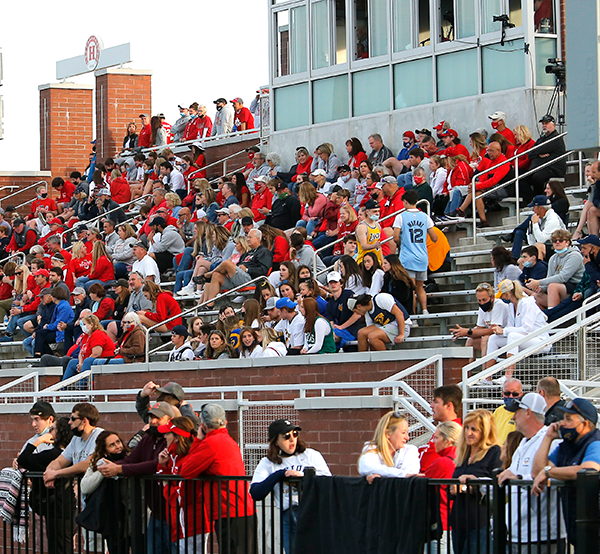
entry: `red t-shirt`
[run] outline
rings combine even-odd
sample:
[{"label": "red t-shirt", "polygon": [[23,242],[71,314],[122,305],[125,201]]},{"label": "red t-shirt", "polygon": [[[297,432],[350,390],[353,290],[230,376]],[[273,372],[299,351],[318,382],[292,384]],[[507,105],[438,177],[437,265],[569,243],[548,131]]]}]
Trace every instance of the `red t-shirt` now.
[{"label": "red t-shirt", "polygon": [[242,124],[246,122],[246,130],[250,129],[254,129],[254,118],[248,108],[242,107],[240,110],[235,112],[234,119],[234,126],[237,131],[242,131]]},{"label": "red t-shirt", "polygon": [[36,217],[36,211],[40,208],[44,208],[48,211],[58,212],[58,209],[55,202],[52,198],[47,197],[43,199],[37,199],[32,202],[31,208],[31,212],[30,217]]},{"label": "red t-shirt", "polygon": [[498,132],[504,136],[513,146],[516,144],[516,139],[513,132],[507,127],[502,131],[496,131]]},{"label": "red t-shirt", "polygon": [[60,196],[56,200],[57,203],[61,203],[65,204],[70,202],[74,193],[75,189],[75,185],[69,181],[65,181],[61,190],[60,191]]},{"label": "red t-shirt", "polygon": [[348,165],[353,169],[358,169],[360,165],[363,161],[367,160],[368,158],[365,152],[360,152],[355,156],[351,158],[350,159]]},{"label": "red t-shirt", "polygon": [[70,268],[76,278],[89,275],[92,263],[91,254],[87,254],[84,258],[72,258],[70,264]]},{"label": "red t-shirt", "polygon": [[86,358],[90,356],[93,348],[100,345],[102,348],[101,358],[106,358],[114,356],[115,345],[106,332],[102,330],[96,329],[90,336],[87,342],[82,347],[83,358]]},{"label": "red t-shirt", "polygon": [[150,147],[151,139],[151,128],[150,123],[141,129],[138,139],[138,146],[144,148]]}]

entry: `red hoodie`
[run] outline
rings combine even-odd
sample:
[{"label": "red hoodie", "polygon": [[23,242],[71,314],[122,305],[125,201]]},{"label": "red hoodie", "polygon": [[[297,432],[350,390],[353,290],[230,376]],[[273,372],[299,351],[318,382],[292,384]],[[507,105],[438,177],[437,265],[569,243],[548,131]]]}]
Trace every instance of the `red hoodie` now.
[{"label": "red hoodie", "polygon": [[[178,314],[181,314],[181,307],[170,292],[159,292],[156,302],[155,312],[147,311],[144,315],[149,319],[157,323],[160,323]],[[165,324],[168,329],[172,329],[177,325],[182,325],[182,318],[179,317]]]},{"label": "red hoodie", "polygon": [[114,280],[114,267],[112,263],[106,256],[103,255],[98,258],[94,270],[90,271],[89,278],[92,280],[99,280],[105,283],[109,281]]},{"label": "red hoodie", "polygon": [[131,191],[130,187],[126,178],[122,177],[118,177],[110,182],[111,198],[119,205],[130,202],[131,198]]}]

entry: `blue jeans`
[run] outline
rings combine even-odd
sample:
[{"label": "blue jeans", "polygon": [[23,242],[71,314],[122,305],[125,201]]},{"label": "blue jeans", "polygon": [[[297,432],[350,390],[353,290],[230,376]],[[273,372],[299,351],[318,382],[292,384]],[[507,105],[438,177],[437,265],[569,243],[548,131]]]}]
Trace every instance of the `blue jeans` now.
[{"label": "blue jeans", "polygon": [[177,271],[176,275],[176,279],[174,289],[174,293],[176,293],[180,290],[185,286],[186,286],[190,283],[193,273],[193,269],[182,271]]},{"label": "blue jeans", "polygon": [[64,374],[62,380],[65,380],[82,372],[90,370],[93,365],[102,365],[106,363],[106,359],[101,358],[97,359],[92,357],[84,359],[80,371],[77,371],[77,366],[79,363],[79,359],[74,359],[70,361]]},{"label": "blue jeans", "polygon": [[104,286],[105,283],[99,280],[92,280],[88,277],[84,276],[77,278],[76,285],[78,287],[83,287],[86,291],[87,292],[92,284],[98,283]]},{"label": "blue jeans", "polygon": [[[316,237],[313,242],[313,245],[316,251],[317,250],[337,240],[338,238],[337,236],[333,236],[329,237],[323,232]],[[322,256],[322,257],[326,255],[327,249],[318,255]]]},{"label": "blue jeans", "polygon": [[283,539],[284,549],[287,554],[291,554],[290,545],[294,542],[294,538],[290,539],[292,537],[294,537],[296,530],[297,522],[298,506],[293,506],[292,508],[285,510],[281,513],[283,530]]},{"label": "blue jeans", "polygon": [[316,227],[320,224],[322,220],[311,221],[300,220],[296,223],[296,227],[302,227],[306,228],[308,236],[309,235],[311,235]]},{"label": "blue jeans", "polygon": [[33,347],[34,337],[32,336],[28,336],[30,337],[25,338],[23,342],[23,346],[28,353],[32,356],[34,355],[34,345]]},{"label": "blue jeans", "polygon": [[193,256],[192,258],[193,247],[186,247],[180,261],[178,265],[175,255],[173,258],[173,266],[176,272],[178,273],[182,271],[189,270],[192,266]]},{"label": "blue jeans", "polygon": [[120,262],[115,262],[114,267],[115,279],[126,278],[124,279],[128,278],[129,273],[131,269],[131,265],[128,266],[127,264]]},{"label": "blue jeans", "polygon": [[158,519],[151,515],[149,516],[148,522],[147,545],[147,554],[178,554],[178,544],[171,542],[171,533],[169,523],[165,520]]},{"label": "blue jeans", "polygon": [[514,235],[512,253],[512,257],[516,259],[520,257],[522,248],[527,236],[527,231],[531,217],[530,215],[526,220],[516,227],[513,232]]},{"label": "blue jeans", "polygon": [[398,186],[401,188],[405,188],[405,190],[410,190],[408,189],[413,188],[412,183],[412,171],[409,172],[405,173],[404,173],[398,176],[397,179]]},{"label": "blue jeans", "polygon": [[6,333],[13,335],[17,332],[19,327],[23,333],[26,337],[30,337],[30,333],[27,333],[23,328],[24,324],[28,321],[34,320],[37,316],[34,314],[30,315],[22,315],[12,316],[7,324]]},{"label": "blue jeans", "polygon": [[447,214],[457,210],[463,202],[462,195],[456,188],[449,192],[450,198],[444,211],[445,214]]}]

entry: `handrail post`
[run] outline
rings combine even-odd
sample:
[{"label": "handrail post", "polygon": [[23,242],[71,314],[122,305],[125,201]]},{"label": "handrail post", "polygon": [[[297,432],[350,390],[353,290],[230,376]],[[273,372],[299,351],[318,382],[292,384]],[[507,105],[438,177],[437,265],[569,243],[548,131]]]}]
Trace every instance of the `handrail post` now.
[{"label": "handrail post", "polygon": [[578,153],[578,164],[579,180],[579,184],[580,188],[584,188],[584,182],[585,178],[583,166],[583,151],[580,150]]},{"label": "handrail post", "polygon": [[473,239],[473,245],[476,245],[477,242],[476,238],[476,197],[475,199],[476,192],[475,175],[472,179],[472,217]]},{"label": "handrail post", "polygon": [[501,470],[497,470],[493,476],[493,495],[492,502],[493,524],[493,533],[494,537],[492,551],[495,554],[504,554],[506,551],[506,513],[505,509],[506,501],[506,491],[505,487],[498,484],[498,476]]},{"label": "handrail post", "polygon": [[516,206],[516,221],[517,227],[520,223],[520,182],[519,175],[518,158],[515,161],[515,184]]}]

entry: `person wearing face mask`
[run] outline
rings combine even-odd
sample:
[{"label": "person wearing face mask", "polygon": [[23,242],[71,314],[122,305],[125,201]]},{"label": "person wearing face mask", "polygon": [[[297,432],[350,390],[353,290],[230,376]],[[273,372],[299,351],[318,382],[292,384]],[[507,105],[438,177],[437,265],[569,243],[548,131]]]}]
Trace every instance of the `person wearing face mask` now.
[{"label": "person wearing face mask", "polygon": [[410,168],[409,155],[409,151],[416,146],[416,139],[415,134],[411,131],[405,131],[402,138],[403,147],[396,158],[391,157],[385,160],[382,164],[390,171],[392,175],[397,176],[405,172]]},{"label": "person wearing face mask", "polygon": [[528,294],[527,284],[530,279],[543,279],[547,274],[548,264],[543,260],[537,259],[540,255],[536,246],[528,246],[522,250],[519,263],[522,267],[522,272],[518,279],[526,290],[524,291]]},{"label": "person wearing face mask", "polygon": [[543,307],[552,308],[556,306],[563,300],[574,293],[575,289],[582,279],[584,272],[584,260],[580,251],[572,243],[569,231],[562,229],[552,232],[551,241],[555,252],[549,260],[547,276],[539,280],[530,280],[527,284],[528,288],[535,293],[535,298],[539,306]]},{"label": "person wearing face mask", "polygon": [[174,142],[178,142],[182,140],[185,130],[190,119],[189,110],[185,107],[181,105],[178,105],[179,112],[180,116],[172,126],[171,131],[174,136]]},{"label": "person wearing face mask", "polygon": [[[496,300],[493,287],[487,283],[481,283],[476,289],[476,296],[479,306],[477,322],[475,327],[468,329],[457,325],[451,331],[454,339],[467,337],[466,346],[471,347],[475,350],[480,350],[483,358],[487,353],[487,347],[489,338],[493,333],[491,327],[496,324],[502,328],[507,326],[509,318],[509,306],[505,303]],[[489,362],[486,368],[491,366],[495,362]]]},{"label": "person wearing face mask", "polygon": [[495,132],[502,134],[512,145],[516,145],[516,139],[514,133],[506,126],[505,121],[507,117],[505,113],[501,111],[497,111],[487,117],[491,120],[491,126]]},{"label": "person wearing face mask", "polygon": [[216,111],[214,119],[214,124],[212,129],[211,136],[222,135],[226,135],[231,133],[233,129],[234,119],[234,114],[235,112],[233,106],[229,105],[225,98],[219,98],[213,102],[216,106]]},{"label": "person wearing face mask", "polygon": [[30,221],[40,218],[40,216],[44,217],[47,212],[52,212],[57,215],[58,211],[58,208],[54,200],[49,197],[46,185],[41,185],[36,188],[36,198],[31,205],[31,212],[27,219]]},{"label": "person wearing face mask", "polygon": [[[547,324],[547,318],[536,302],[534,297],[525,295],[520,282],[507,279],[500,282],[496,298],[501,299],[508,304],[510,309],[509,324],[503,328],[498,325],[491,326],[493,333],[488,342],[488,355],[505,346],[510,346],[516,341],[539,330]],[[553,345],[547,343],[551,336],[546,332],[533,337],[516,347],[508,348],[507,357],[511,357],[532,346],[541,344],[545,345],[541,352],[548,352]],[[505,377],[501,377],[499,381],[512,377],[514,370],[514,365],[507,369]]]},{"label": "person wearing face mask", "polygon": [[[540,495],[545,489],[550,479],[565,481],[574,481],[581,470],[590,469],[600,472],[600,432],[596,427],[598,420],[597,410],[591,402],[581,397],[566,402],[563,407],[557,408],[565,414],[563,420],[550,425],[534,458],[532,473],[535,478],[532,490],[533,494]],[[576,547],[577,531],[576,526],[577,508],[575,487],[561,487],[559,490],[569,543]],[[563,438],[562,443],[551,452],[553,441]]]},{"label": "person wearing face mask", "polygon": [[295,227],[296,222],[301,219],[301,204],[297,197],[292,195],[287,184],[278,179],[272,179],[270,183],[276,182],[275,187],[278,197],[273,199],[271,210],[269,214],[266,218],[266,224],[281,230],[286,230]]},{"label": "person wearing face mask", "polygon": [[357,238],[358,248],[358,255],[356,260],[359,264],[362,262],[365,252],[374,250],[381,264],[382,260],[382,251],[381,242],[382,232],[381,227],[378,222],[381,209],[379,203],[370,198],[365,205],[365,220],[360,222],[357,226],[355,233]]}]

